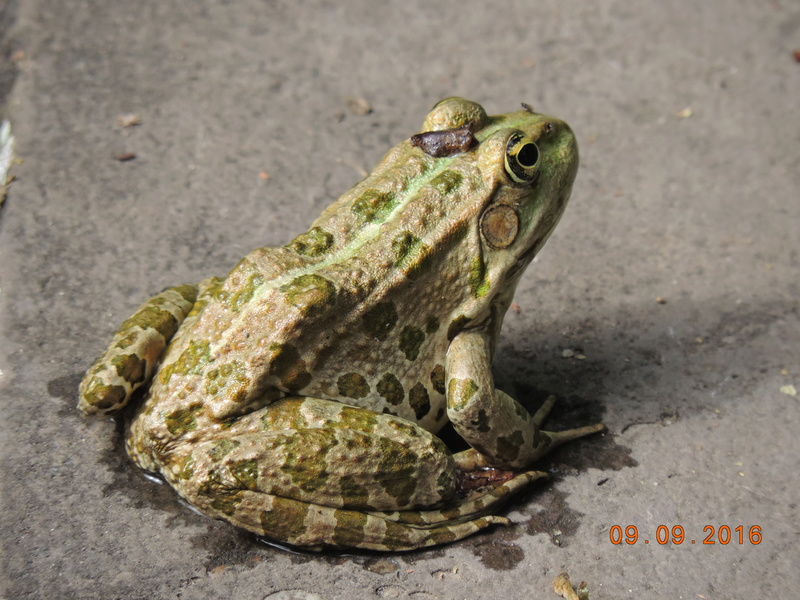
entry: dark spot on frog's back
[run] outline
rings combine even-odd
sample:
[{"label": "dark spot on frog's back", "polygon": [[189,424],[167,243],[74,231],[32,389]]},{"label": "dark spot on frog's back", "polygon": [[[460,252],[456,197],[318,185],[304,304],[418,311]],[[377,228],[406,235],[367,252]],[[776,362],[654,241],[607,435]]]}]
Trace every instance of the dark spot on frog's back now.
[{"label": "dark spot on frog's back", "polygon": [[418,357],[420,348],[425,338],[425,334],[418,328],[410,326],[405,326],[401,332],[398,341],[400,349],[408,360],[413,361]]},{"label": "dark spot on frog's back", "polygon": [[426,322],[425,330],[427,334],[432,334],[439,330],[439,319],[435,316],[430,316]]},{"label": "dark spot on frog's back", "polygon": [[430,374],[430,379],[434,390],[441,394],[445,394],[445,373],[443,365],[440,364],[435,366],[435,367]]},{"label": "dark spot on frog's back", "polygon": [[447,170],[442,172],[431,180],[430,184],[444,196],[447,196],[460,186],[463,180],[463,175],[457,171]]},{"label": "dark spot on frog's back", "polygon": [[378,340],[385,339],[396,323],[398,319],[397,311],[393,302],[389,301],[379,303],[374,306],[365,313],[363,317],[364,326],[368,333]]},{"label": "dark spot on frog's back", "polygon": [[362,485],[363,482],[353,475],[341,475],[339,484],[340,490],[342,496],[349,499],[350,506],[356,506],[369,507],[369,492],[366,486]]},{"label": "dark spot on frog's back", "polygon": [[286,246],[300,255],[314,258],[319,257],[324,254],[332,247],[334,240],[333,235],[319,227],[314,227],[307,232],[299,235]]},{"label": "dark spot on frog's back", "polygon": [[430,410],[431,406],[428,392],[424,385],[418,382],[409,392],[409,402],[415,413],[415,418],[420,419],[427,415]]},{"label": "dark spot on frog's back", "polygon": [[390,373],[385,373],[378,383],[376,387],[377,392],[388,402],[394,406],[401,404],[404,398],[405,394],[402,384],[394,374]]},{"label": "dark spot on frog's back", "polygon": [[279,378],[282,385],[290,391],[297,391],[309,384],[312,378],[310,374],[307,370],[305,361],[301,357],[299,351],[295,347],[290,344],[281,344],[275,343],[270,346],[270,349],[273,353],[270,362],[269,374]]},{"label": "dark spot on frog's back", "polygon": [[287,303],[298,309],[303,316],[310,316],[321,313],[325,308],[335,304],[336,296],[336,287],[331,281],[317,274],[306,274],[294,278],[291,282],[280,287],[280,291],[286,294]]},{"label": "dark spot on frog's back", "polygon": [[392,240],[392,248],[395,258],[395,265],[407,275],[410,279],[414,280],[420,275],[426,271],[431,264],[432,254],[429,246],[421,241],[422,240],[409,231],[403,231]]},{"label": "dark spot on frog's back", "polygon": [[364,377],[356,373],[348,373],[339,377],[337,381],[338,390],[340,395],[348,398],[357,399],[367,396],[370,392],[370,388],[368,383]]},{"label": "dark spot on frog's back", "polygon": [[361,194],[354,202],[351,209],[353,213],[359,220],[361,224],[377,222],[381,222],[386,219],[393,209],[397,206],[397,201],[393,192],[384,192],[374,189],[368,189]]}]

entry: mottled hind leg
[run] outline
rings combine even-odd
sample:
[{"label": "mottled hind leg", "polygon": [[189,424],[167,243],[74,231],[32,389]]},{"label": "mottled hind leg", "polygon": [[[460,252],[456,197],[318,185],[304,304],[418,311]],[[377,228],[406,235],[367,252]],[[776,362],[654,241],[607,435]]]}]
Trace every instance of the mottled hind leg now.
[{"label": "mottled hind leg", "polygon": [[114,412],[125,406],[136,389],[149,382],[167,346],[187,316],[211,285],[216,282],[216,278],[210,278],[197,285],[183,285],[170,288],[151,298],[139,307],[135,313],[122,324],[106,350],[86,373],[80,385],[78,408],[86,415],[98,413],[106,414]]},{"label": "mottled hind leg", "polygon": [[403,419],[320,399],[289,397],[238,419],[231,427],[214,433],[214,438],[189,448],[183,458],[174,457],[163,471],[168,480],[188,501],[203,512],[280,542],[307,547],[354,547],[377,550],[406,550],[460,539],[493,524],[506,524],[506,518],[482,515],[499,500],[530,480],[527,474],[505,487],[461,503],[455,496],[453,457],[438,438]]},{"label": "mottled hind leg", "polygon": [[429,525],[403,522],[382,515],[353,510],[334,508],[300,501],[275,495],[247,490],[241,490],[232,495],[231,500],[236,502],[236,507],[231,509],[231,515],[220,516],[238,526],[278,542],[315,550],[326,548],[361,549],[379,551],[407,551],[457,541],[495,524],[506,525],[509,521],[503,517],[487,516],[453,524]]}]

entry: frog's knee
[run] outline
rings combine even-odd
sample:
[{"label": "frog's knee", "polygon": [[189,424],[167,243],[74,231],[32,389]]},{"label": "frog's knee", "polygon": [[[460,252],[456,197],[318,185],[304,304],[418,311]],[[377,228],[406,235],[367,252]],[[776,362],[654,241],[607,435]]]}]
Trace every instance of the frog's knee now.
[{"label": "frog's knee", "polygon": [[87,372],[79,387],[80,398],[78,408],[86,414],[111,413],[124,407],[134,391],[150,380],[166,347],[193,306],[197,296],[197,287],[190,284],[171,288],[145,302],[129,319],[124,322],[113,338],[108,348]]}]

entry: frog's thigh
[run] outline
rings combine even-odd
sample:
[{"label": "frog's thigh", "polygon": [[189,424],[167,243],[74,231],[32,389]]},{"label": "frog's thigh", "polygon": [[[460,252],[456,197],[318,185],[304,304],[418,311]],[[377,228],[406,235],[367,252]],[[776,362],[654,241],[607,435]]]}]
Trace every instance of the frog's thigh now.
[{"label": "frog's thigh", "polygon": [[238,419],[232,427],[194,448],[180,469],[176,487],[201,509],[217,509],[242,489],[329,507],[374,510],[402,510],[439,505],[454,496],[454,461],[452,455],[438,438],[414,424],[403,419],[329,401],[310,398],[287,398]]},{"label": "frog's thigh", "polygon": [[[504,517],[486,515],[498,502],[543,474],[525,473],[483,495],[458,502],[452,500],[454,460],[438,438],[402,419],[313,398],[287,398],[241,418],[220,435],[195,447],[184,460],[175,461],[167,475],[177,490],[201,511],[277,541],[308,547],[332,546],[384,550],[407,550],[459,540],[491,525],[509,523]],[[434,504],[447,501],[446,508],[408,511],[408,507]],[[383,513],[366,507],[383,507]]]}]

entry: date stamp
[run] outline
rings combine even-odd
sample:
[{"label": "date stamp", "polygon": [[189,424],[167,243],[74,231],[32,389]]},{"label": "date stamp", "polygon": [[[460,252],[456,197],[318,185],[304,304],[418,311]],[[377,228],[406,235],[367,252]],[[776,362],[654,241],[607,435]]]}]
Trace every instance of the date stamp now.
[{"label": "date stamp", "polygon": [[[741,525],[733,527],[726,525],[707,525],[703,527],[704,539],[687,538],[684,527],[680,525],[669,527],[665,525],[660,525],[655,529],[652,541],[659,545],[671,544],[676,545],[687,544],[718,545],[727,545],[731,544],[740,545],[759,545],[763,539],[761,526],[752,524],[749,528]],[[651,538],[641,538],[638,526],[628,525],[624,527],[620,525],[613,525],[609,531],[609,539],[613,545],[627,544],[632,545],[639,543],[650,544]]]}]

